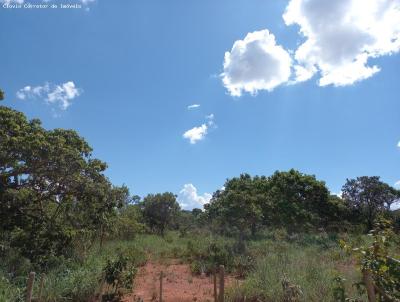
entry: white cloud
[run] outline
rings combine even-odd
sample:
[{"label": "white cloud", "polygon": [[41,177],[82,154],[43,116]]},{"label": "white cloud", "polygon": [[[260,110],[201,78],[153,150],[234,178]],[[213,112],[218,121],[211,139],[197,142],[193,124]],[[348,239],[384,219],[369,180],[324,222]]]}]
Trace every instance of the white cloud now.
[{"label": "white cloud", "polygon": [[398,148],[400,148],[400,140],[397,145]]},{"label": "white cloud", "polygon": [[186,109],[190,110],[195,109],[200,107],[200,104],[193,104],[186,107],[188,108]]},{"label": "white cloud", "polygon": [[400,180],[398,181],[394,184],[395,187],[400,188]]},{"label": "white cloud", "polygon": [[233,45],[231,51],[225,53],[224,66],[224,72],[221,74],[224,85],[232,96],[241,96],[243,92],[248,92],[255,95],[259,90],[266,90],[271,91],[279,85],[288,81],[291,73],[291,59],[289,53],[281,46],[276,44],[274,35],[266,29],[264,30],[248,33],[244,40],[237,40]]},{"label": "white cloud", "polygon": [[343,192],[341,191],[338,193],[333,192],[332,195],[334,195],[340,198],[342,198]]},{"label": "white cloud", "polygon": [[212,196],[212,195],[208,193],[204,193],[203,195],[199,195],[197,191],[197,189],[194,185],[189,183],[184,185],[182,190],[179,193],[177,199],[182,208],[186,210],[191,210],[195,208],[199,208],[202,209],[205,204],[209,202]]},{"label": "white cloud", "polygon": [[195,144],[199,141],[203,139],[206,135],[208,131],[208,125],[206,124],[202,124],[201,126],[197,127],[193,127],[193,128],[186,131],[183,135],[184,138],[189,139],[191,144]]},{"label": "white cloud", "polygon": [[206,122],[201,125],[202,126],[194,127],[186,131],[183,135],[183,138],[189,139],[189,140],[191,144],[195,144],[199,141],[204,139],[207,134],[208,134],[209,130],[216,127],[214,120],[214,114],[210,114],[210,115],[205,116]]},{"label": "white cloud", "polygon": [[381,69],[377,66],[368,64],[368,59],[391,54],[400,51],[400,0],[291,0],[283,16],[286,25],[296,24],[300,26],[300,32],[306,39],[295,52],[295,59],[298,63],[294,66],[296,75],[296,82],[306,81],[316,73],[320,73],[319,86],[329,85],[340,86],[349,85],[370,77]]},{"label": "white cloud", "polygon": [[248,33],[244,40],[239,40],[234,43],[231,51],[225,53],[224,70],[221,75],[224,85],[232,96],[241,96],[244,91],[255,95],[259,90],[272,90],[279,85],[285,84],[292,84],[309,80],[316,74],[319,78],[317,83],[321,86],[333,85],[338,86],[346,86],[368,78],[380,71],[380,67],[369,62],[371,59],[400,52],[400,0],[290,0],[283,15],[286,26],[299,25],[299,32],[305,40],[293,53],[276,44],[274,35],[266,29]]},{"label": "white cloud", "polygon": [[36,86],[34,87],[30,86],[26,86],[18,91],[17,90],[16,97],[22,100],[43,98],[47,103],[59,105],[58,106],[60,109],[65,110],[71,105],[72,100],[79,96],[82,92],[82,89],[77,88],[74,83],[74,82],[70,81],[59,85],[55,85],[50,83],[46,83],[42,86]]},{"label": "white cloud", "polygon": [[214,114],[210,114],[205,117],[207,122],[208,127],[213,127],[215,128],[216,126],[214,120],[214,116],[215,118]]},{"label": "white cloud", "polygon": [[398,210],[400,209],[400,200],[397,201],[391,204],[390,209],[391,210],[393,211]]}]

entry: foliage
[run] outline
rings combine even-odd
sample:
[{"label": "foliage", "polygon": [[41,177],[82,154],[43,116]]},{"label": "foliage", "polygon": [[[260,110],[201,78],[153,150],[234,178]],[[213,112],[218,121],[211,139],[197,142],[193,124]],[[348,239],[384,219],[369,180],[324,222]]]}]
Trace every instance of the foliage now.
[{"label": "foliage", "polygon": [[114,220],[111,227],[112,229],[112,233],[121,239],[128,240],[134,239],[136,235],[146,232],[147,228],[144,219],[142,211],[138,205],[127,204],[122,208],[119,211],[118,215],[114,217]]},{"label": "foliage", "polygon": [[345,184],[342,189],[342,194],[343,198],[353,212],[353,220],[360,219],[362,223],[366,224],[368,230],[372,229],[375,219],[381,214],[389,211],[392,203],[400,197],[400,192],[387,184],[380,181],[378,176],[367,177],[369,176],[362,176],[355,179],[347,179]]},{"label": "foliage", "polygon": [[399,299],[400,297],[400,261],[391,257],[390,252],[390,246],[393,245],[398,246],[399,242],[396,242],[390,220],[380,218],[374,225],[374,229],[370,231],[370,235],[372,238],[372,242],[367,246],[353,248],[344,241],[341,241],[341,246],[349,252],[355,254],[358,260],[361,271],[366,271],[372,274],[373,281],[378,289],[378,294],[380,297],[380,301],[386,301],[389,297]]},{"label": "foliage", "polygon": [[191,263],[191,269],[194,274],[209,274],[218,269],[219,265],[224,265],[226,272],[234,273],[237,277],[244,278],[255,266],[255,259],[249,252],[242,253],[234,242],[227,240],[221,237],[215,237],[197,242],[190,240],[187,243],[185,253],[185,258]]},{"label": "foliage", "polygon": [[56,256],[70,252],[71,242],[81,232],[88,230],[95,231],[108,222],[109,218],[115,214],[114,209],[125,203],[128,196],[128,191],[126,187],[114,188],[103,174],[107,164],[91,157],[92,150],[85,140],[74,131],[61,129],[47,130],[43,129],[39,120],[28,121],[22,113],[0,106],[0,230],[8,234],[11,246],[19,248],[23,255],[37,263],[45,265],[48,257],[52,255]]},{"label": "foliage", "polygon": [[[345,254],[341,255],[338,247],[334,245],[334,239],[323,239],[332,243],[326,244],[330,248],[326,248],[317,243],[321,240],[308,241],[306,236],[299,236],[298,241],[293,241],[288,238],[277,241],[270,235],[271,239],[258,239],[249,243],[249,252],[256,261],[254,267],[247,272],[245,280],[227,289],[227,301],[232,302],[240,301],[283,302],[291,298],[295,301],[310,302],[308,301],[320,302],[324,301],[329,302],[333,301],[334,285],[331,280],[337,273],[338,268],[345,268],[342,273],[350,280],[355,280],[351,264],[346,264],[348,260]],[[355,296],[359,295],[353,288],[349,288],[350,293]]]},{"label": "foliage", "polygon": [[[147,258],[142,245],[132,241],[106,242],[101,252],[97,246],[93,246],[84,260],[68,259],[61,257],[58,260],[46,274],[42,298],[43,302],[60,302],[67,301],[82,302],[91,301],[95,293],[99,290],[100,280],[103,276],[103,268],[105,268],[108,260],[113,261],[119,259],[115,255],[120,255],[128,260],[128,267],[133,268],[137,268],[144,264]],[[19,263],[17,257],[11,263],[4,263],[0,262],[0,301],[14,302],[15,301],[24,301],[24,292],[29,271],[36,271],[39,277],[40,271],[35,267],[24,261],[22,257],[19,257]],[[11,275],[7,269],[11,265],[16,267],[21,266],[15,270],[17,274]],[[114,288],[104,288],[104,294],[114,294]],[[38,290],[39,282],[35,282],[34,295],[36,297]],[[126,269],[123,274],[127,276],[129,272]],[[13,297],[9,299],[1,299],[4,297]]]},{"label": "foliage", "polygon": [[205,205],[206,215],[210,221],[218,221],[220,229],[232,231],[236,229],[242,236],[245,231],[250,231],[253,235],[262,225],[274,227],[284,227],[292,231],[314,229],[321,226],[325,226],[344,217],[340,215],[340,208],[344,205],[338,200],[329,199],[329,194],[324,182],[316,180],[315,176],[303,174],[294,170],[286,172],[276,172],[270,177],[260,176],[251,177],[247,174],[226,181],[224,190],[215,192],[209,205]]},{"label": "foliage", "polygon": [[144,218],[148,224],[150,228],[151,228],[157,231],[163,236],[167,227],[171,226],[175,223],[180,209],[179,205],[176,200],[176,197],[173,193],[168,192],[161,194],[150,194],[146,196],[143,200],[140,205],[143,211]]},{"label": "foliage", "polygon": [[0,88],[0,101],[3,100],[4,100],[4,93]]},{"label": "foliage", "polygon": [[133,281],[137,271],[137,269],[127,256],[120,253],[116,259],[108,260],[103,270],[105,282],[113,289],[113,292],[103,296],[103,301],[119,301],[123,294],[123,290],[132,288]]}]

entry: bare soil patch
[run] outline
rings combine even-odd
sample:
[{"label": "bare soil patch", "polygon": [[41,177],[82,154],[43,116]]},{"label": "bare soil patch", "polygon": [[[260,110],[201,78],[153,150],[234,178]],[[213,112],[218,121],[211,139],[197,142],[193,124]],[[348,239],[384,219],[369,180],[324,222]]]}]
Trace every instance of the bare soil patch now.
[{"label": "bare soil patch", "polygon": [[[135,280],[133,293],[127,296],[124,300],[126,302],[134,302],[138,301],[149,302],[155,302],[159,301],[159,290],[160,284],[159,280],[161,270],[164,274],[163,285],[163,302],[213,302],[213,280],[212,276],[203,276],[192,275],[190,268],[188,264],[181,264],[177,261],[173,261],[168,264],[162,264],[149,262],[139,270]],[[236,280],[228,275],[225,279],[225,285],[226,287]]]}]

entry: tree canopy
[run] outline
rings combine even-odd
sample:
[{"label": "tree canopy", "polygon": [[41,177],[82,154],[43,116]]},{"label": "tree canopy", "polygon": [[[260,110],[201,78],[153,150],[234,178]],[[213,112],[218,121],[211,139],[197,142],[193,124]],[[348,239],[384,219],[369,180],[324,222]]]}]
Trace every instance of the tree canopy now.
[{"label": "tree canopy", "polygon": [[64,253],[75,235],[86,230],[94,231],[107,221],[108,217],[113,214],[113,209],[125,203],[129,197],[129,193],[126,187],[113,187],[103,173],[107,166],[104,162],[91,157],[92,150],[88,143],[74,131],[61,129],[45,130],[38,119],[29,120],[21,113],[0,105],[0,228],[8,232],[12,238],[11,244],[19,247],[28,258],[34,259],[50,253],[57,255]]},{"label": "tree canopy", "polygon": [[175,223],[180,209],[179,205],[176,200],[176,196],[170,192],[165,192],[167,193],[150,194],[146,196],[141,204],[143,210],[143,214],[146,221],[151,228],[159,232],[163,237],[167,227]]},{"label": "tree canopy", "polygon": [[242,231],[247,230],[254,234],[257,228],[262,226],[285,227],[296,230],[325,226],[336,216],[337,204],[331,202],[325,183],[317,180],[315,176],[303,174],[295,170],[284,172],[275,172],[271,177],[259,176],[252,177],[247,174],[243,174],[238,177],[227,180],[223,189],[215,192],[209,204],[205,206],[207,216],[211,219],[218,220],[221,226],[229,226],[237,228]]},{"label": "tree canopy", "polygon": [[391,204],[397,200],[400,196],[400,192],[382,181],[380,181],[380,177],[376,176],[369,177],[367,176],[362,176],[355,179],[347,179],[345,184],[342,189],[342,194],[343,198],[352,211],[354,220],[365,223],[368,229],[369,230],[373,228],[373,224],[379,214],[389,213]]}]

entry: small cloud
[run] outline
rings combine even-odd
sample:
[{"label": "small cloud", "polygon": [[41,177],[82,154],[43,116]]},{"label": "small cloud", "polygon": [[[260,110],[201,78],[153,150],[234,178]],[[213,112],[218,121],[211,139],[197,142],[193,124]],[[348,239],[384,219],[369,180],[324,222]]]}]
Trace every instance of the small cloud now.
[{"label": "small cloud", "polygon": [[184,138],[189,139],[190,143],[192,144],[196,144],[198,141],[203,140],[206,135],[208,131],[208,125],[206,124],[202,124],[201,126],[197,127],[193,127],[193,128],[186,131],[183,135]]},{"label": "small cloud", "polygon": [[400,188],[400,180],[398,181],[393,185],[397,188]]},{"label": "small cloud", "polygon": [[334,195],[340,198],[342,198],[342,196],[343,192],[341,191],[337,193],[333,192],[332,191],[332,195]]},{"label": "small cloud", "polygon": [[37,86],[33,87],[31,86],[27,86],[17,91],[16,95],[18,99],[24,100],[33,99],[37,99],[42,98],[46,102],[50,104],[57,104],[61,110],[66,110],[71,104],[73,99],[77,97],[82,93],[82,89],[76,87],[73,81],[69,81],[63,84],[55,85],[50,83],[46,83],[42,86]]},{"label": "small cloud", "polygon": [[187,106],[187,108],[188,110],[192,110],[200,107],[200,104],[194,104]]},{"label": "small cloud", "polygon": [[177,198],[178,202],[183,209],[187,210],[191,210],[195,208],[199,208],[202,209],[205,204],[209,203],[209,202],[212,197],[212,195],[208,193],[205,193],[201,195],[199,195],[197,189],[193,184],[189,183],[190,184],[185,184],[182,189],[179,193]]},{"label": "small cloud", "polygon": [[214,121],[214,114],[210,114],[205,117],[207,122],[207,125],[210,127],[216,127]]},{"label": "small cloud", "polygon": [[183,135],[184,138],[189,139],[190,143],[195,145],[198,141],[203,140],[208,133],[210,129],[216,128],[216,126],[214,120],[214,114],[210,114],[210,115],[205,116],[206,122],[201,125],[202,126],[194,127],[186,131]]},{"label": "small cloud", "polygon": [[400,140],[397,144],[397,147],[400,148]]}]

